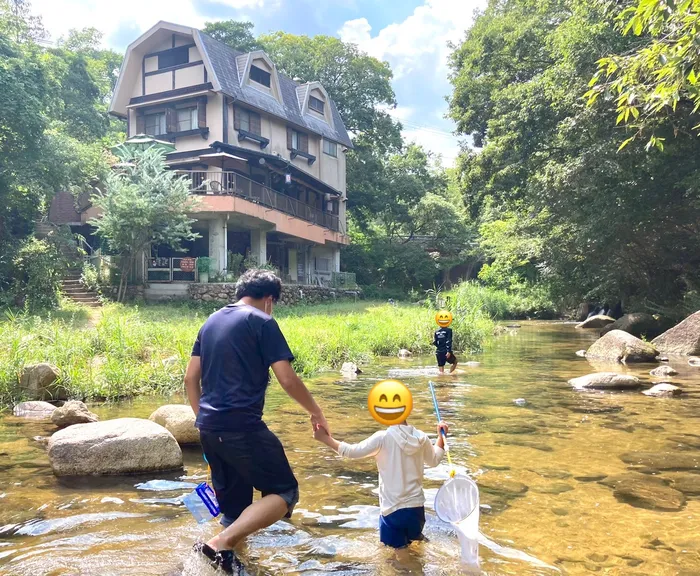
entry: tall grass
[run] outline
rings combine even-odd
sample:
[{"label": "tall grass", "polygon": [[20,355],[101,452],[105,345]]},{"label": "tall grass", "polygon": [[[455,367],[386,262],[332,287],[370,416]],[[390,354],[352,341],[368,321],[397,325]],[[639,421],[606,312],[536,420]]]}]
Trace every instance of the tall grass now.
[{"label": "tall grass", "polygon": [[442,295],[450,298],[450,307],[458,311],[479,310],[494,320],[507,319],[522,319],[528,317],[553,318],[556,314],[554,305],[544,287],[534,287],[512,291],[507,291],[482,285],[477,282],[472,281],[462,283],[452,290]]},{"label": "tall grass", "polygon": [[[0,407],[23,398],[18,381],[24,365],[48,361],[59,368],[61,382],[73,397],[87,399],[114,399],[145,394],[166,394],[181,390],[184,372],[197,331],[215,307],[186,305],[130,306],[109,304],[93,317],[83,308],[66,306],[57,314],[44,316],[8,314],[0,323]],[[337,368],[345,361],[366,362],[375,356],[394,355],[402,347],[417,353],[431,352],[435,312],[424,307],[360,302],[292,308],[277,308],[275,314],[296,358],[295,367],[300,374],[307,376],[322,370]],[[478,350],[493,328],[491,320],[477,308],[463,310],[454,318],[455,348],[459,350]]]}]

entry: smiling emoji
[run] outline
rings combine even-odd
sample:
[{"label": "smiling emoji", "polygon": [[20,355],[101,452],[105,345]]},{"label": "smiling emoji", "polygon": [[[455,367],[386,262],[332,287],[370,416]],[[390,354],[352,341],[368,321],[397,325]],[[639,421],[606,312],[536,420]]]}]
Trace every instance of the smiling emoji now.
[{"label": "smiling emoji", "polygon": [[386,380],[378,383],[371,390],[368,397],[368,409],[373,418],[380,423],[388,426],[401,423],[405,421],[411,413],[413,406],[412,395],[408,388],[402,383],[396,380]]},{"label": "smiling emoji", "polygon": [[436,322],[440,327],[444,328],[448,327],[452,323],[453,317],[451,312],[447,310],[441,310],[436,314],[435,318]]}]

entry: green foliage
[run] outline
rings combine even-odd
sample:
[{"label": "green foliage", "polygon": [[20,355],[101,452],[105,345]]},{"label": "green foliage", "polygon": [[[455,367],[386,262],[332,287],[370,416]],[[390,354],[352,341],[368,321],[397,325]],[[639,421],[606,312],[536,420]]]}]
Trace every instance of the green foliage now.
[{"label": "green foliage", "polygon": [[228,273],[236,277],[241,273],[241,268],[243,264],[244,259],[244,255],[228,251],[227,258],[227,269]]},{"label": "green foliage", "polygon": [[20,244],[13,261],[14,270],[16,275],[14,285],[15,303],[20,305],[33,312],[40,310],[54,308],[58,303],[58,292],[63,265],[60,255],[55,245],[47,241],[34,238],[28,238]]},{"label": "green foliage", "polygon": [[209,257],[199,257],[197,260],[197,269],[200,274],[204,273],[208,275],[211,271],[213,263],[213,259]]},{"label": "green foliage", "polygon": [[[197,331],[215,307],[190,305],[152,306],[139,307],[110,304],[105,306],[94,328],[87,326],[88,318],[84,310],[73,307],[43,316],[28,314],[8,314],[0,323],[0,407],[20,399],[19,378],[23,366],[37,362],[50,362],[59,368],[61,382],[75,399],[115,399],[146,394],[166,394],[181,391],[184,372]],[[401,348],[409,348],[415,353],[431,353],[435,311],[415,306],[390,306],[363,302],[298,308],[277,307],[275,313],[295,355],[295,368],[306,377],[321,370],[338,368],[344,361],[366,362],[378,355],[393,355]],[[493,328],[492,322],[478,309],[464,311],[464,316],[455,327],[455,344],[461,350],[478,350]]]},{"label": "green foliage", "polygon": [[225,20],[227,21],[207,22],[202,30],[216,40],[244,53],[260,49],[260,44],[255,38],[252,33],[254,25],[251,22],[245,21]]},{"label": "green foliage", "polygon": [[531,318],[554,318],[556,313],[555,307],[543,286],[531,286],[520,285],[514,290],[504,290],[481,285],[476,282],[464,282],[452,290],[442,294],[444,298],[448,299],[449,307],[456,315],[460,315],[462,310],[471,310],[478,309],[494,320]]},{"label": "green foliage", "polygon": [[623,124],[634,129],[634,134],[622,142],[619,149],[648,133],[647,149],[654,147],[663,151],[665,138],[656,134],[657,130],[671,123],[675,132],[691,133],[700,130],[700,116],[696,113],[700,107],[700,53],[697,48],[697,40],[700,29],[700,2],[689,0],[669,2],[661,0],[640,0],[617,2],[597,0],[615,22],[617,28],[623,35],[632,35],[639,38],[631,52],[609,54],[599,60],[598,68],[591,81],[591,88],[586,94],[590,106],[600,98],[614,99],[617,113],[616,124]]},{"label": "green foliage", "polygon": [[83,286],[90,291],[98,291],[100,287],[99,271],[94,265],[89,262],[85,262],[82,269],[80,281]]},{"label": "green foliage", "polygon": [[600,97],[595,108],[587,107],[583,96],[602,56],[634,54],[640,40],[619,33],[611,16],[595,1],[556,0],[503,2],[492,0],[451,56],[453,91],[449,111],[462,132],[472,135],[483,150],[463,155],[459,162],[460,186],[471,217],[478,222],[487,265],[481,276],[496,286],[543,284],[560,305],[574,305],[583,300],[671,303],[682,300],[684,292],[695,290],[700,281],[700,191],[696,182],[700,161],[700,140],[680,132],[675,138],[672,126],[659,127],[654,136],[664,139],[664,155],[649,154],[641,148],[628,146],[617,154],[622,134],[615,121],[619,114],[616,101]]},{"label": "green foliage", "polygon": [[[187,214],[192,210],[194,200],[189,194],[188,182],[173,171],[167,170],[163,153],[153,147],[142,151],[138,151],[128,158],[129,166],[122,171],[109,172],[106,176],[104,192],[99,191],[93,198],[93,205],[101,211],[101,215],[90,222],[95,228],[97,234],[106,241],[111,251],[122,258],[122,288],[125,288],[126,271],[131,270],[134,260],[151,244],[165,246],[178,250],[182,241],[195,239],[199,236],[191,230],[193,221]],[[123,295],[120,289],[118,300]]]}]

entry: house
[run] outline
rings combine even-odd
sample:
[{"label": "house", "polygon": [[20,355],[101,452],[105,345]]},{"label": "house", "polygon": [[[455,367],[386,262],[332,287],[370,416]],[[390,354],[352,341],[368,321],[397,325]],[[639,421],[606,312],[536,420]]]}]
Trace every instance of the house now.
[{"label": "house", "polygon": [[[128,46],[109,112],[126,120],[128,136],[145,135],[174,144],[175,150],[166,155],[167,165],[189,179],[192,193],[198,196],[194,227],[201,237],[186,246],[186,253],[175,253],[165,247],[155,247],[146,265],[148,282],[193,279],[178,267],[180,257],[212,257],[214,274],[227,272],[229,253],[245,255],[261,264],[269,263],[280,271],[287,282],[327,284],[340,269],[340,247],[348,243],[346,224],[346,152],[353,146],[336,106],[320,82],[299,83],[282,74],[264,51],[241,53],[192,28],[161,21]],[[89,208],[80,214],[83,225],[94,215]]]}]

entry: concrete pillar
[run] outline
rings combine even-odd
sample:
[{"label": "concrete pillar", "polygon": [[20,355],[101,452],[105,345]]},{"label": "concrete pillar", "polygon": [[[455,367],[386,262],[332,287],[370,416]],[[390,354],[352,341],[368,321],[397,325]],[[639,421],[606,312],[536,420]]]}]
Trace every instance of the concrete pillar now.
[{"label": "concrete pillar", "polygon": [[267,263],[266,236],[267,232],[262,229],[251,230],[251,256],[256,259],[259,265],[264,265]]},{"label": "concrete pillar", "polygon": [[224,220],[221,216],[209,221],[209,257],[213,259],[211,273],[214,274],[221,273],[226,266],[226,258]]},{"label": "concrete pillar", "polygon": [[332,271],[336,272],[340,272],[340,248],[334,248],[333,250],[332,267]]}]

